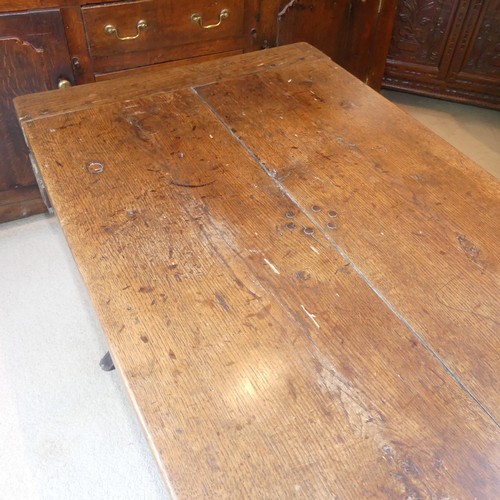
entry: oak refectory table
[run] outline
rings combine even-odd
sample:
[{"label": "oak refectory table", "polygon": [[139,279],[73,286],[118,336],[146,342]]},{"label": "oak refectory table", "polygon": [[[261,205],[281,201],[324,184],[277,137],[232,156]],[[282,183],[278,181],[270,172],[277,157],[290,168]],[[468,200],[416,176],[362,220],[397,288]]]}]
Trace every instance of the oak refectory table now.
[{"label": "oak refectory table", "polygon": [[499,368],[499,183],[491,175],[307,44],[298,44],[194,65],[139,74],[121,79],[17,98],[16,105],[43,191],[58,217],[108,339],[112,358],[124,381],[171,495],[180,498],[427,498],[500,499]]}]

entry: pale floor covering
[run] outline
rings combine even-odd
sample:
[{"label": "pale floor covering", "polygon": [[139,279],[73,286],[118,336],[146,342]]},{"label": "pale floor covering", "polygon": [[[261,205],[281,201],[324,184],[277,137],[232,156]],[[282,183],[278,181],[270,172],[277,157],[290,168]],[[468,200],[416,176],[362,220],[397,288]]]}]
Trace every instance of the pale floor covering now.
[{"label": "pale floor covering", "polygon": [[[0,225],[0,500],[55,499],[59,500],[78,499],[160,499],[168,496],[138,422],[117,372],[106,373],[100,370],[98,361],[108,348],[56,218],[43,215]],[[383,92],[389,98],[500,178],[500,112],[391,92]]]},{"label": "pale floor covering", "polygon": [[450,143],[498,178],[500,178],[500,112],[493,110],[470,106],[398,92],[383,90],[382,94]]}]

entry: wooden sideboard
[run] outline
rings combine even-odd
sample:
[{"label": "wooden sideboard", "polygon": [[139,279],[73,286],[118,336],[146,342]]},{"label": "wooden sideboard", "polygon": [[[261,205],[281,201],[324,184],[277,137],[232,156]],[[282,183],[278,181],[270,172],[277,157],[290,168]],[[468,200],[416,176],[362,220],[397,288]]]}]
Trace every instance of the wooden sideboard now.
[{"label": "wooden sideboard", "polygon": [[500,0],[444,0],[437,2],[430,0],[400,0],[390,47],[384,79],[383,87],[500,109]]},{"label": "wooden sideboard", "polygon": [[318,47],[370,86],[380,88],[396,7],[396,0],[381,0],[377,2],[361,2],[354,0],[291,0],[184,0],[95,1],[75,0],[3,0],[0,11],[0,137],[0,223],[41,212],[46,209],[41,199],[22,134],[15,117],[11,99],[19,95],[108,79],[126,74],[148,66],[154,69],[163,64],[177,65],[235,54],[298,41],[307,41]]}]

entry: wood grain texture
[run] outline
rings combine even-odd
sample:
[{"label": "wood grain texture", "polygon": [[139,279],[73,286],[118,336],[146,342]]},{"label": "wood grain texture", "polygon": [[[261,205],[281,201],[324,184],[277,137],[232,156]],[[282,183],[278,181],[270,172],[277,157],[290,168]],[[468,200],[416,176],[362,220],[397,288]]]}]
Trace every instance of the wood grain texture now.
[{"label": "wood grain texture", "polygon": [[[358,229],[362,211],[351,216],[343,202],[344,195],[363,207],[361,196],[330,184],[328,173],[337,170],[336,183],[347,183],[342,167],[361,184],[371,184],[381,192],[375,199],[382,207],[406,177],[395,171],[389,189],[382,174],[366,174],[350,140],[356,110],[374,107],[393,119],[394,109],[320,56],[312,63],[297,60],[297,53],[311,50],[303,46],[274,49],[256,58],[241,55],[234,63],[212,62],[214,72],[224,68],[224,83],[211,85],[213,74],[205,74],[207,87],[189,85],[192,68],[178,68],[163,75],[163,90],[137,93],[131,79],[95,84],[96,93],[86,104],[79,99],[81,89],[71,89],[76,110],[68,111],[69,97],[61,95],[59,108],[52,93],[46,94],[51,116],[34,115],[41,96],[17,99],[17,108],[55,209],[110,342],[112,354],[138,412],[171,493],[178,498],[445,498],[494,498],[498,492],[498,426],[439,362],[432,350],[374,290],[351,257],[372,238],[370,228]],[[308,128],[316,134],[300,140],[323,147],[317,124],[344,115],[344,142],[334,141],[338,165],[323,170],[318,162],[306,161],[288,143]],[[341,253],[331,234],[347,232],[348,223],[356,241]],[[337,99],[345,95],[344,107],[336,107],[320,92],[328,79]],[[453,162],[458,154],[438,141],[426,149],[437,157],[446,150]],[[393,212],[387,210],[378,223],[392,235]],[[252,136],[261,140],[261,162],[248,150]],[[488,204],[491,179],[478,175]],[[99,174],[89,172],[88,162],[101,162],[105,169]],[[385,269],[372,254],[368,271]],[[290,165],[289,150],[297,155],[292,172],[281,170]],[[463,158],[456,171],[476,168]],[[282,148],[269,159],[271,139]],[[314,86],[304,84],[303,75],[312,71]],[[276,56],[282,63],[278,71],[267,63]],[[400,196],[402,220],[411,219]],[[297,126],[290,137],[287,125],[293,117]],[[336,220],[336,233],[324,225]],[[232,100],[237,123],[228,104]],[[244,102],[235,97],[245,91]],[[424,182],[415,185],[425,192]]]},{"label": "wood grain texture", "polygon": [[334,204],[339,215],[335,220],[337,228],[329,233],[330,239],[441,359],[495,416],[500,414],[500,382],[497,376],[499,366],[500,282],[500,185],[498,181],[448,144],[377,94],[369,91],[332,63],[324,63],[325,71],[317,71],[314,64],[305,64],[293,72],[280,71],[201,88],[199,92],[222,117],[224,121],[275,176],[287,192],[301,203],[315,224],[324,229],[329,217],[324,212],[314,213],[310,206]]}]

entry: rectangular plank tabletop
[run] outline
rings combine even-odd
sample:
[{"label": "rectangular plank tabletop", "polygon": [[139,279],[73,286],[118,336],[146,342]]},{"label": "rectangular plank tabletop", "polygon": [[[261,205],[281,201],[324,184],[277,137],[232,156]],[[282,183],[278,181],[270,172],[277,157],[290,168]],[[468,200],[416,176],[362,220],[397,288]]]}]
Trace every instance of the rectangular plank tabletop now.
[{"label": "rectangular plank tabletop", "polygon": [[499,182],[477,165],[305,43],[230,58],[15,99],[21,124],[50,198],[105,331],[114,362],[122,376],[172,496],[182,498],[497,498],[500,494],[499,385]]}]

